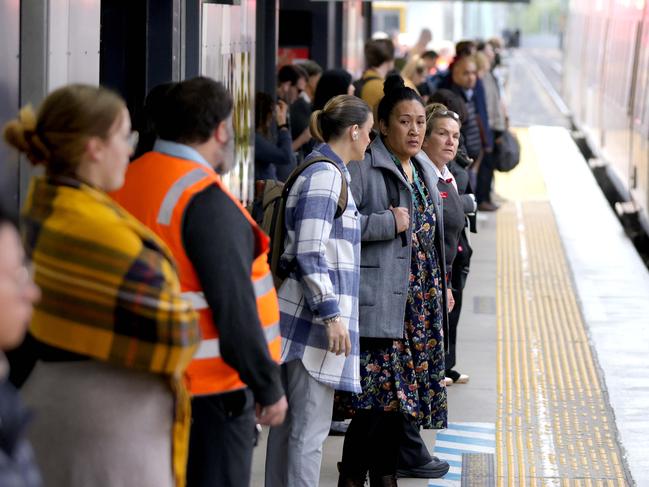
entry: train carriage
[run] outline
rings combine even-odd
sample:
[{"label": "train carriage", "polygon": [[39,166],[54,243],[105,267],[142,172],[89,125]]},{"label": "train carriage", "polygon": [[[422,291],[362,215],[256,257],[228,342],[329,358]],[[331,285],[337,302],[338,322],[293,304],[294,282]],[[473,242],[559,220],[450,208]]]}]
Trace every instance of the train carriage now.
[{"label": "train carriage", "polygon": [[585,135],[596,156],[606,164],[606,171],[616,190],[619,200],[633,202],[646,229],[649,229],[649,108],[647,101],[649,94],[649,10],[645,0],[573,0],[570,5],[570,12],[567,30],[563,87],[566,101],[571,110],[574,123]]}]

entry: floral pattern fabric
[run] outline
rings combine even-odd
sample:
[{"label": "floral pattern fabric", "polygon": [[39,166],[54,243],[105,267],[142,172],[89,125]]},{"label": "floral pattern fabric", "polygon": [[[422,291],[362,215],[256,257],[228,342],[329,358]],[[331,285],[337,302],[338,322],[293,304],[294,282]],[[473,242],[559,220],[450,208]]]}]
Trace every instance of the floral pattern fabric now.
[{"label": "floral pattern fabric", "polygon": [[402,412],[418,423],[421,427],[429,429],[442,429],[447,427],[447,397],[444,382],[445,368],[442,323],[442,279],[436,250],[431,244],[435,237],[436,218],[430,196],[424,185],[420,185],[422,191],[413,191],[413,225],[411,266],[404,324],[404,339],[394,340],[361,339],[360,364],[362,393],[351,395],[351,406],[355,409],[376,409]]}]

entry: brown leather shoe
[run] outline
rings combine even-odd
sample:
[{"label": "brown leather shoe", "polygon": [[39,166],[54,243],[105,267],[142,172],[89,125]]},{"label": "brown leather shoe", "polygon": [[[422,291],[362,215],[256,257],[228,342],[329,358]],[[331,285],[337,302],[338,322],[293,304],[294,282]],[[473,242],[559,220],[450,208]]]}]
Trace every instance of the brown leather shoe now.
[{"label": "brown leather shoe", "polygon": [[499,206],[491,202],[483,202],[478,205],[478,210],[481,211],[487,212],[491,212],[495,211],[499,209]]}]

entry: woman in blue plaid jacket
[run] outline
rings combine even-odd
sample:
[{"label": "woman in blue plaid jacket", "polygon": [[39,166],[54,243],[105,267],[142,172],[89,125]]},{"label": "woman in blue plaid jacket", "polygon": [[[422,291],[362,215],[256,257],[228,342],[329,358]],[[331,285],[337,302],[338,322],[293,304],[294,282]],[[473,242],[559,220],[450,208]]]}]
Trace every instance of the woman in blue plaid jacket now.
[{"label": "woman in blue plaid jacket", "polygon": [[[334,389],[360,392],[358,350],[358,296],[360,269],[360,230],[359,215],[348,185],[350,177],[346,167],[350,160],[362,159],[370,139],[373,117],[370,108],[359,98],[347,94],[331,98],[324,108],[313,113],[311,120],[311,134],[321,143],[306,160],[324,159],[311,165],[302,172],[290,189],[286,207],[287,238],[280,264],[293,269],[278,291],[282,340],[282,374],[290,409],[283,425],[272,428],[269,436],[266,465],[266,487],[318,487],[322,445],[328,434],[332,414]],[[347,206],[341,216],[335,217],[342,188],[347,190]]]}]

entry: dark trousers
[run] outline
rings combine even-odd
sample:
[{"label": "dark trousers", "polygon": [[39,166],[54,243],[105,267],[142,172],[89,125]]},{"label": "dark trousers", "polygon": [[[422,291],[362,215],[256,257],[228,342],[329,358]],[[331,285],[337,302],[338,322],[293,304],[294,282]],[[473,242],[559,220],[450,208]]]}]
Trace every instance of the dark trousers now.
[{"label": "dark trousers", "polygon": [[461,289],[457,290],[453,288],[452,292],[455,302],[453,309],[449,314],[449,346],[445,356],[445,366],[446,370],[450,370],[456,365],[456,360],[457,327],[458,327],[459,320],[462,307],[462,302],[463,290]]},{"label": "dark trousers", "polygon": [[494,171],[493,156],[493,152],[489,153],[485,152],[479,167],[477,177],[477,185],[475,193],[476,199],[478,204],[485,202],[491,202],[491,188],[493,180]]},{"label": "dark trousers", "polygon": [[358,410],[351,421],[346,433],[343,447],[342,466],[343,471],[349,474],[362,474],[369,471],[370,475],[383,476],[396,473],[400,442],[403,426],[404,415],[400,413],[369,410]]},{"label": "dark trousers", "polygon": [[252,458],[255,436],[255,424],[254,401],[251,391],[246,389],[223,394],[193,397],[192,402],[192,423],[190,432],[189,453],[187,472],[187,487],[248,487],[250,482]]},{"label": "dark trousers", "polygon": [[399,447],[398,468],[405,469],[420,467],[427,464],[432,461],[432,457],[429,452],[421,436],[417,423],[402,415],[402,432]]}]

